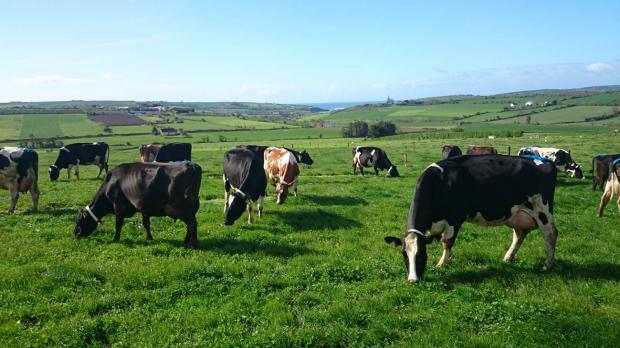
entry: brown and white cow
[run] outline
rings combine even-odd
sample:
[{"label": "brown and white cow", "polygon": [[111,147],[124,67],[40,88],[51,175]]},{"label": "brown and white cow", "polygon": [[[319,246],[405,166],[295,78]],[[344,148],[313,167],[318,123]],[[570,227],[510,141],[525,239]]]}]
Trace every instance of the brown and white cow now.
[{"label": "brown and white cow", "polygon": [[139,147],[139,149],[140,157],[142,162],[154,162],[160,149],[163,145],[151,144],[144,144]]},{"label": "brown and white cow", "polygon": [[498,154],[497,150],[493,147],[491,146],[487,146],[469,145],[467,148],[467,154],[470,155],[481,155],[494,154]]},{"label": "brown and white cow", "polygon": [[294,194],[297,197],[297,191],[298,177],[300,172],[296,158],[291,152],[283,148],[269,147],[264,152],[264,169],[269,181],[275,187],[277,195],[277,204],[283,204],[287,197],[289,188],[293,186]]},{"label": "brown and white cow", "polygon": [[607,181],[605,185],[605,189],[601,198],[598,211],[598,216],[602,217],[604,208],[610,201],[614,194],[619,197],[617,203],[619,211],[620,209],[620,157],[610,163],[610,171],[608,175]]}]

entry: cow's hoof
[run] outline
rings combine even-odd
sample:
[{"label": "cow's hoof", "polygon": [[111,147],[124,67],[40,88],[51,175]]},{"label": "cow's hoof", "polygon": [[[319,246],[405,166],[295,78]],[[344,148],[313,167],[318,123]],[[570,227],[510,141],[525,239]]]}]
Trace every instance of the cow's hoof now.
[{"label": "cow's hoof", "polygon": [[545,264],[543,267],[543,271],[545,272],[550,271],[553,269],[554,265],[555,264]]}]

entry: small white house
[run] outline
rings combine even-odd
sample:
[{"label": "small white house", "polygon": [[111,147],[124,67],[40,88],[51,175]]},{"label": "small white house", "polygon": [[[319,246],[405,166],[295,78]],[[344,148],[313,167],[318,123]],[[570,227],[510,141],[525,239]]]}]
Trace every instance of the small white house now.
[{"label": "small white house", "polygon": [[526,107],[530,107],[534,105],[535,104],[531,101],[527,101],[525,104]]}]

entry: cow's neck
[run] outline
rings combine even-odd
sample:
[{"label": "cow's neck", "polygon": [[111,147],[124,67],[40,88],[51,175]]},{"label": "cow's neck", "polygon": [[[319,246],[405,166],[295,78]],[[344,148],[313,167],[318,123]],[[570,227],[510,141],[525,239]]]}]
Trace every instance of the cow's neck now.
[{"label": "cow's neck", "polygon": [[90,208],[94,215],[99,219],[103,218],[107,214],[113,213],[114,210],[112,205],[102,190],[99,190],[89,205]]}]

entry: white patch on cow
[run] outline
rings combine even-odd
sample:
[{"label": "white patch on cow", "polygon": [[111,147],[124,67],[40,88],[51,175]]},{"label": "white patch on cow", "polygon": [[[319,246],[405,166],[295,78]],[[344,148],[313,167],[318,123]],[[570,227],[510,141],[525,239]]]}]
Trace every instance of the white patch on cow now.
[{"label": "white patch on cow", "polygon": [[370,155],[373,156],[374,156],[375,152],[375,149],[371,150],[371,151]]},{"label": "white patch on cow", "polygon": [[409,269],[408,280],[412,282],[418,281],[418,277],[416,273],[415,266],[415,256],[418,250],[418,239],[415,233],[409,233],[404,237],[405,250],[407,255],[407,259],[409,264]]},{"label": "white patch on cow", "polygon": [[433,163],[429,165],[425,170],[431,168],[431,167],[439,169],[441,172],[442,174],[444,171],[444,169],[436,163]]},{"label": "white patch on cow", "polygon": [[359,147],[356,147],[356,151],[353,159],[353,163],[356,167],[361,168],[362,166],[360,161],[360,157],[361,153],[359,150]]},{"label": "white patch on cow", "polygon": [[617,203],[618,208],[620,212],[620,180],[614,171],[612,166],[612,173],[610,173],[609,177],[606,181],[604,191],[601,197],[599,205],[598,214],[599,218],[603,216],[603,212],[606,206],[614,195],[614,194],[619,197]]},{"label": "white patch on cow", "polygon": [[63,146],[63,147],[60,148],[60,151],[63,151],[70,152],[67,148]]},{"label": "white patch on cow", "polygon": [[445,220],[446,219],[435,222],[433,222],[428,234],[431,235],[437,235],[441,234],[442,236],[442,241],[447,241],[454,236],[454,227],[452,226]]},{"label": "white patch on cow", "polygon": [[92,163],[96,164],[100,164],[101,158],[101,156],[97,155],[94,158],[94,162]]},{"label": "white patch on cow", "polygon": [[[531,209],[526,206],[525,203],[511,207],[510,212],[510,216],[494,220],[486,220],[479,211],[474,216],[467,219],[468,222],[483,226],[498,226],[505,225],[522,230],[531,230],[541,226],[542,225],[548,225],[552,223],[552,214],[550,213],[548,203],[543,205],[541,194],[536,194],[527,198],[532,207]],[[539,217],[541,213],[545,215],[547,221],[541,221]]]}]

